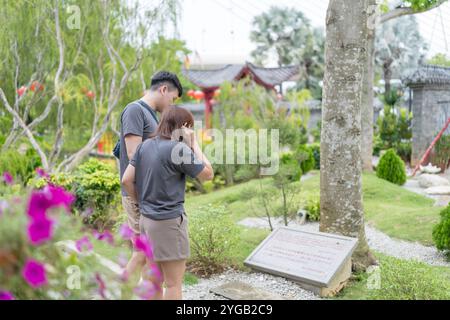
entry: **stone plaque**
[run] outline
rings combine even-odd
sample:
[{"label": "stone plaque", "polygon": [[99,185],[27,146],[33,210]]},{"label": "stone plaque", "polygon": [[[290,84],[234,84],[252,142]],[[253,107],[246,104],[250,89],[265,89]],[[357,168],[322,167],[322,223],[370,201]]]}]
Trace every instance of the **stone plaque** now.
[{"label": "stone plaque", "polygon": [[[254,269],[281,276],[317,288],[328,288],[339,285],[346,281],[350,275],[351,271],[351,256],[357,244],[358,239],[331,234],[316,232],[307,232],[297,229],[285,227],[281,227],[272,232],[252,253],[246,260],[244,264]],[[322,295],[322,290],[317,292]]]},{"label": "stone plaque", "polygon": [[233,281],[211,289],[210,292],[224,297],[231,300],[283,300],[286,299],[280,296],[252,286],[246,283],[241,282],[237,281]]}]

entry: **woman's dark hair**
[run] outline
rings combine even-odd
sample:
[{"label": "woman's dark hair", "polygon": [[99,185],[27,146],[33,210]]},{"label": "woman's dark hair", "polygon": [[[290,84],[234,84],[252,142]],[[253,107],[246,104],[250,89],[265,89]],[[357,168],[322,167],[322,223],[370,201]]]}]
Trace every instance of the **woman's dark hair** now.
[{"label": "woman's dark hair", "polygon": [[158,127],[156,133],[153,135],[166,139],[172,139],[172,134],[175,130],[180,129],[184,124],[187,127],[194,127],[194,118],[191,112],[183,108],[176,106],[170,106],[164,110]]}]

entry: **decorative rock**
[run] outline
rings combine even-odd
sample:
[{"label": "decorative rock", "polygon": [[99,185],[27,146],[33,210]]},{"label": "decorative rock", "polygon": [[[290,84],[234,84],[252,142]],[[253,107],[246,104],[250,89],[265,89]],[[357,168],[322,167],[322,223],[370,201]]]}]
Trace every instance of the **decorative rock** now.
[{"label": "decorative rock", "polygon": [[436,166],[433,166],[430,162],[428,165],[424,167],[425,166],[420,166],[420,170],[422,173],[435,174],[439,173],[442,170]]},{"label": "decorative rock", "polygon": [[434,187],[431,187],[425,190],[425,191],[427,194],[436,195],[450,195],[450,186],[438,186]]},{"label": "decorative rock", "polygon": [[429,174],[423,174],[418,177],[419,186],[423,188],[437,187],[440,186],[450,186],[450,182],[446,179],[437,175]]}]

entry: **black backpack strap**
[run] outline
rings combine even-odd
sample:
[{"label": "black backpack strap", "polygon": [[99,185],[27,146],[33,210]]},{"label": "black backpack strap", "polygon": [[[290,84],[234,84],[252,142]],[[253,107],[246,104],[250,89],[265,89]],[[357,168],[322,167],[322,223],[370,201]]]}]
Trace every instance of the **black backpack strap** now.
[{"label": "black backpack strap", "polygon": [[159,121],[154,110],[153,109],[148,107],[143,101],[139,100],[137,102],[144,108],[149,111],[156,122],[158,125],[159,123]]}]

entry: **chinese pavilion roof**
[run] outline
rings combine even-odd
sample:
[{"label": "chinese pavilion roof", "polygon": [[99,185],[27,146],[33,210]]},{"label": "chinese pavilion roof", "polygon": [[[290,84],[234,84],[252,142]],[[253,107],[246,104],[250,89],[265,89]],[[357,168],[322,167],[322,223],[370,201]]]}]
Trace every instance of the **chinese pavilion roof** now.
[{"label": "chinese pavilion roof", "polygon": [[183,73],[185,77],[197,86],[204,90],[213,90],[218,88],[225,82],[237,81],[246,76],[250,76],[257,83],[267,88],[271,88],[282,83],[282,82],[292,80],[299,75],[299,66],[289,66],[274,68],[268,68],[258,67],[248,62],[243,65],[227,65],[222,68],[210,70],[204,70],[184,69]]},{"label": "chinese pavilion roof", "polygon": [[409,86],[429,84],[450,84],[450,67],[445,67],[433,65],[425,65],[420,67],[404,79],[405,83]]}]

